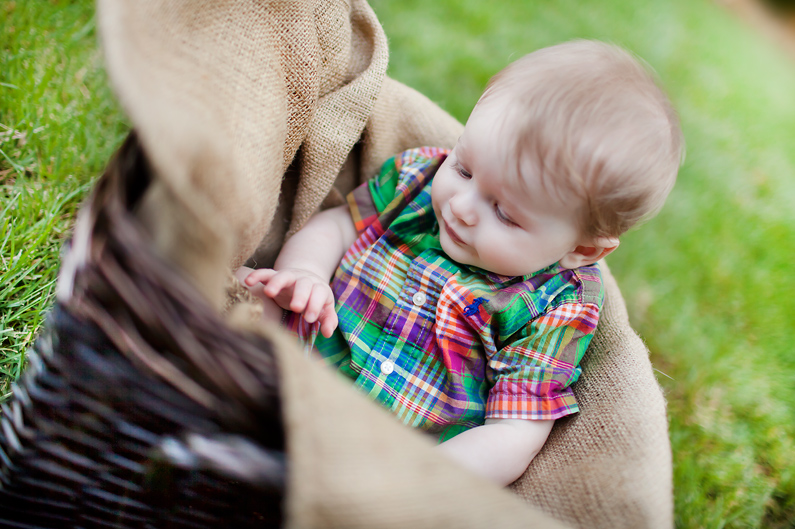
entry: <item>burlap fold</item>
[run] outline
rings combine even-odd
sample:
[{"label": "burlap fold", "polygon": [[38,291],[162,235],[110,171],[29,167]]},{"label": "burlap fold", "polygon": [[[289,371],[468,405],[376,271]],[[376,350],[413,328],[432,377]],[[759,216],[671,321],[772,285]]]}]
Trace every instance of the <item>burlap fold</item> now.
[{"label": "burlap fold", "polygon": [[[397,151],[421,145],[453,146],[462,126],[425,97],[386,76],[387,40],[373,12],[363,0],[256,1],[252,0],[98,0],[98,20],[110,78],[158,175],[138,213],[151,235],[156,250],[183,272],[214,307],[221,310],[228,271],[255,253],[259,265],[267,264],[289,230],[296,230],[322,204],[332,204]],[[330,374],[298,357],[287,342],[280,350],[291,470],[288,510],[292,527],[413,527],[552,526],[545,517],[515,501],[515,497],[441,460],[430,444],[339,384]],[[620,292],[608,272],[607,304],[595,339],[585,358],[583,379],[574,386],[583,412],[557,424],[546,446],[512,491],[562,521],[581,527],[670,527],[672,523],[671,462],[664,402],[650,366],[647,350],[629,325]],[[279,340],[278,329],[263,331]]]},{"label": "burlap fold", "polygon": [[[387,412],[361,397],[355,390],[315,361],[310,361],[292,341],[276,338],[275,342],[281,369],[282,394],[285,401],[283,409],[290,469],[289,492],[286,510],[289,528],[327,528],[336,527],[350,529],[395,528],[428,529],[450,527],[465,529],[534,527],[541,529],[563,529],[568,526],[533,508],[509,492],[471,474],[437,453],[431,440],[418,434],[399,423]],[[256,329],[256,310],[238,305],[232,318],[242,329]]]},{"label": "burlap fold", "polygon": [[607,298],[596,333],[583,361],[583,376],[573,387],[581,409],[579,414],[558,421],[542,451],[531,464],[527,472],[511,487],[515,492],[559,519],[578,527],[632,527],[664,528],[673,526],[672,464],[663,396],[654,376],[645,345],[630,326],[624,301],[615,280],[607,267],[603,266]]}]

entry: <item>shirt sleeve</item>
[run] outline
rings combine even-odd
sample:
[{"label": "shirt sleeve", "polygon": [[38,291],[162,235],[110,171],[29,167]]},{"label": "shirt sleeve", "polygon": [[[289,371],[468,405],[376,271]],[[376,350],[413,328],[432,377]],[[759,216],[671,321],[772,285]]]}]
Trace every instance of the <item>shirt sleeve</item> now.
[{"label": "shirt sleeve", "polygon": [[430,180],[446,157],[449,150],[430,147],[422,147],[405,151],[387,160],[382,166],[377,176],[359,186],[348,195],[347,200],[357,232],[360,236],[369,227],[377,223],[384,227],[417,195]]},{"label": "shirt sleeve", "polygon": [[528,323],[516,339],[503,346],[488,359],[488,370],[493,383],[486,405],[486,418],[541,420],[556,419],[580,411],[571,386],[578,378],[581,372],[579,364],[595,332],[599,313],[599,306],[594,303],[567,303],[550,310]]},{"label": "shirt sleeve", "polygon": [[383,164],[378,175],[370,180],[361,184],[348,195],[347,200],[353,222],[359,235],[376,221],[385,208],[394,198],[399,177],[399,173],[396,163],[396,157],[392,157]]}]

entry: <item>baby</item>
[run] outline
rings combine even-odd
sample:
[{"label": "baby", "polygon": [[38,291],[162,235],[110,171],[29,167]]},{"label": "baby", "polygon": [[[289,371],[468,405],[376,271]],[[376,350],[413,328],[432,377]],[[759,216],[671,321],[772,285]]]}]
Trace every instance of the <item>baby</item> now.
[{"label": "baby", "polygon": [[604,293],[598,262],[618,247],[620,234],[659,210],[672,187],[683,155],[683,140],[673,108],[646,69],[624,50],[598,42],[576,41],[539,50],[509,65],[492,79],[476,105],[454,149],[421,148],[406,151],[387,161],[376,178],[351,192],[346,205],[320,212],[285,244],[273,269],[239,270],[238,277],[266,303],[266,311],[304,337],[311,323],[321,330],[314,347],[326,361],[406,424],[429,431],[442,441],[439,448],[470,469],[505,485],[519,477],[542,447],[556,419],[579,411],[571,386],[582,372],[579,364],[596,329]]}]

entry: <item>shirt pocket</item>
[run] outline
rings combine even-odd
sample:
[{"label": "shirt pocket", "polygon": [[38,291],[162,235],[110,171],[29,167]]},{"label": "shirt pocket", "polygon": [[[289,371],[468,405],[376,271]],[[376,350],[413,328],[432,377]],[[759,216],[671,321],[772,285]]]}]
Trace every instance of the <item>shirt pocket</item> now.
[{"label": "shirt pocket", "polygon": [[398,294],[395,307],[385,325],[385,330],[392,333],[403,343],[408,345],[408,352],[415,357],[425,356],[438,357],[434,341],[435,309],[439,299],[441,289],[445,280],[432,270],[428,263],[419,258],[415,258],[411,263],[405,280]]}]

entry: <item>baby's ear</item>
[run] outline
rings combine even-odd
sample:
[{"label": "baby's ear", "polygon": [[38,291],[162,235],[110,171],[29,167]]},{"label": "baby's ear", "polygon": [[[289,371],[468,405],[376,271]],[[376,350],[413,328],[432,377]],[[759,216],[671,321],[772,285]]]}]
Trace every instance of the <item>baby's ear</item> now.
[{"label": "baby's ear", "polygon": [[570,269],[578,268],[584,266],[590,265],[612,253],[619,245],[620,240],[616,237],[598,237],[578,246],[573,250],[567,253],[560,261],[561,266]]}]

